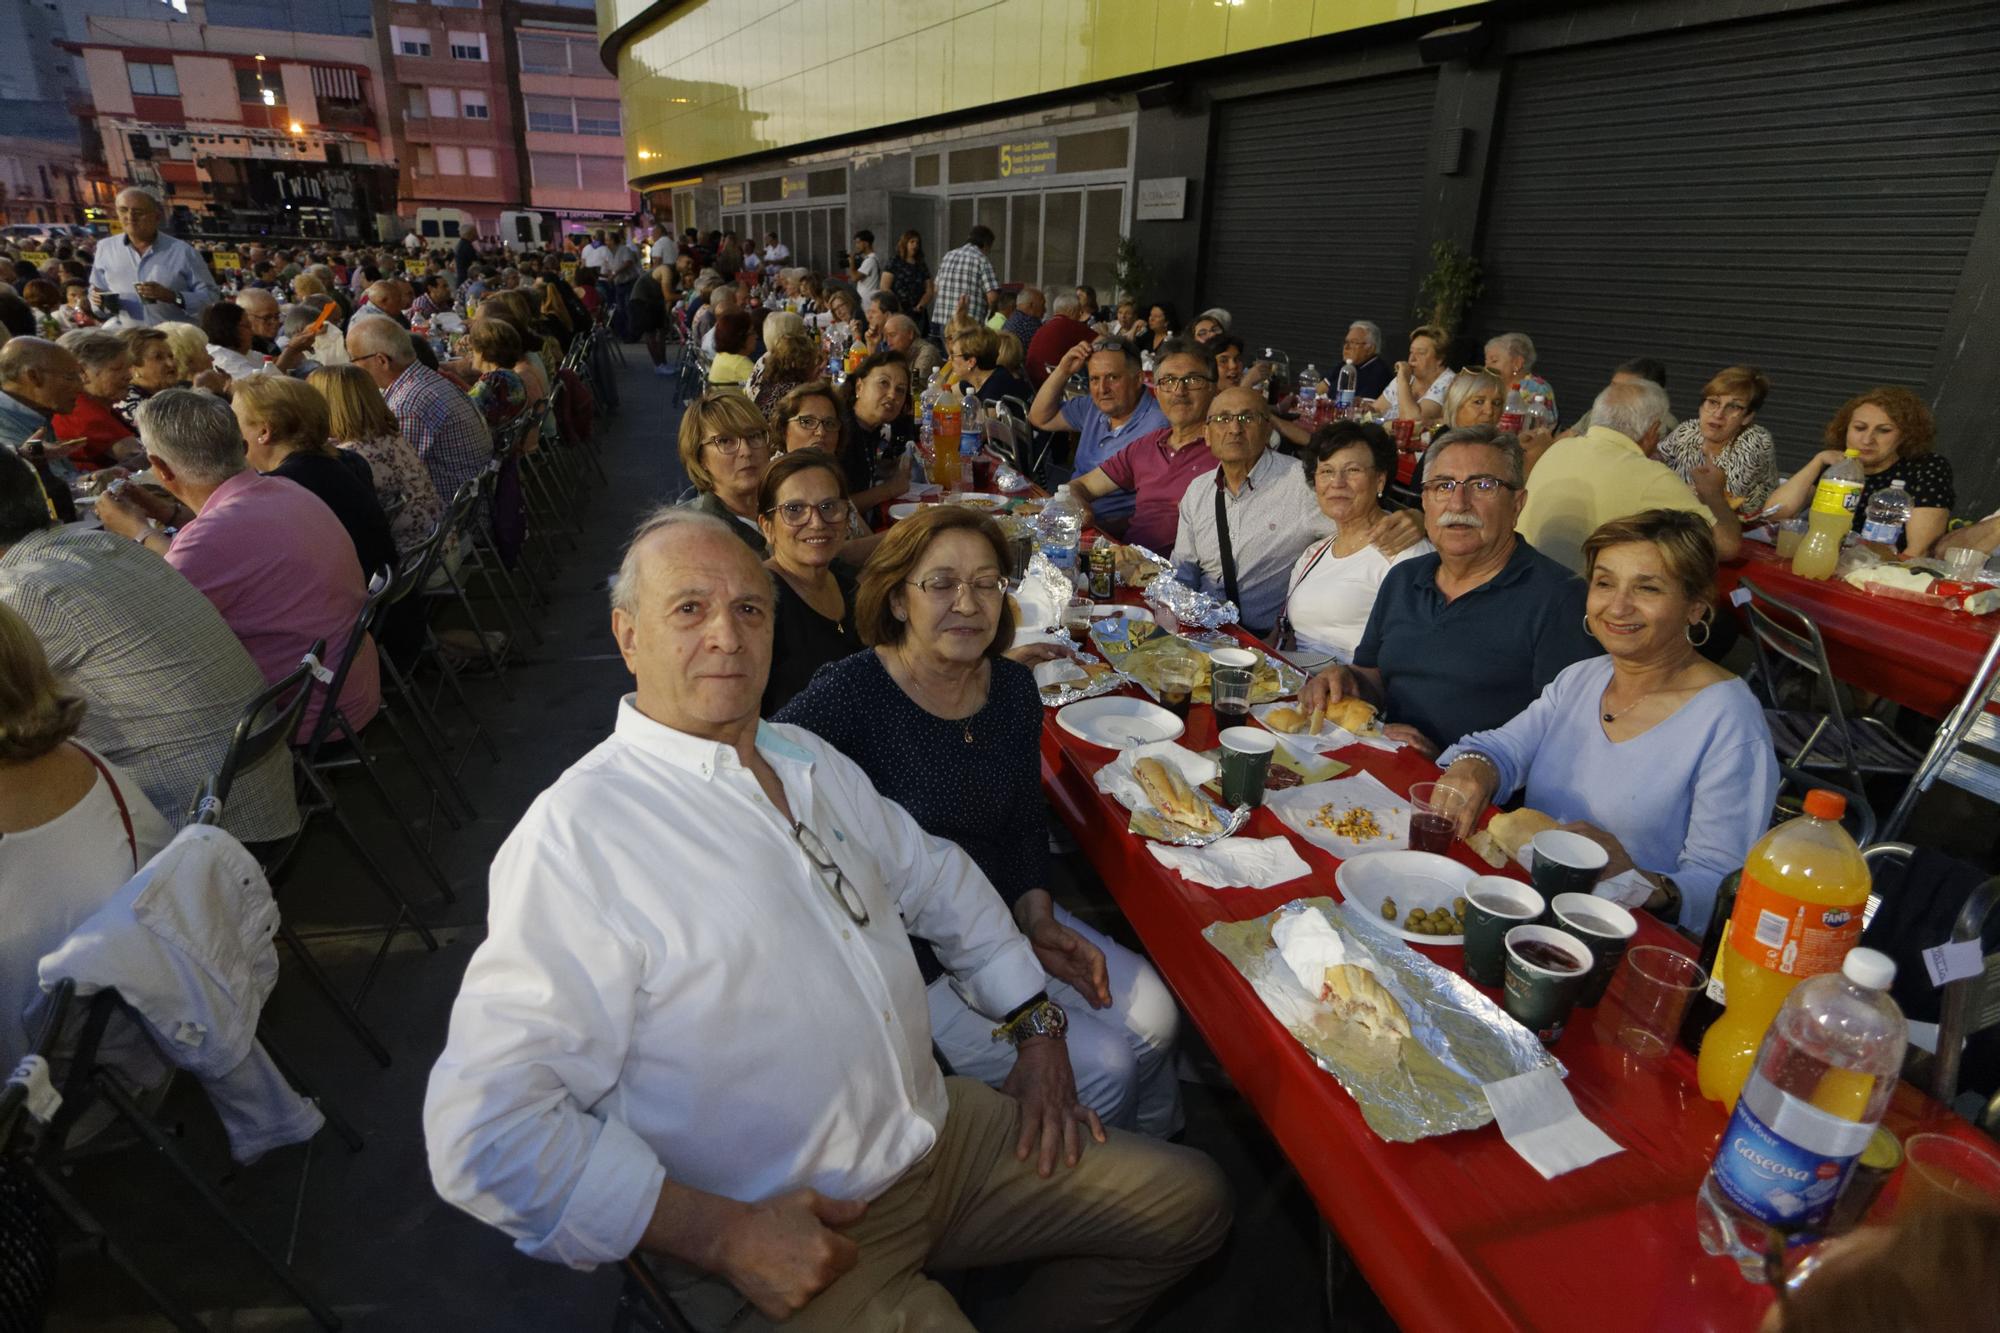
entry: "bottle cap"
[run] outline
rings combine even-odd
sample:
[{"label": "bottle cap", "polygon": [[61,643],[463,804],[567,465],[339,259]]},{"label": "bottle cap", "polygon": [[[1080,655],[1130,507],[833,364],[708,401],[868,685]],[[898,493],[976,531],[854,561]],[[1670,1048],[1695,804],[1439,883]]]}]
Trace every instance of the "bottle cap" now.
[{"label": "bottle cap", "polygon": [[1896,963],[1887,955],[1871,948],[1857,947],[1850,950],[1843,961],[1842,972],[1847,979],[1857,985],[1873,990],[1887,990],[1894,978],[1897,970]]},{"label": "bottle cap", "polygon": [[1806,794],[1803,803],[1804,813],[1815,818],[1832,821],[1837,821],[1843,817],[1846,807],[1845,797],[1838,793],[1821,789],[1813,789]]}]

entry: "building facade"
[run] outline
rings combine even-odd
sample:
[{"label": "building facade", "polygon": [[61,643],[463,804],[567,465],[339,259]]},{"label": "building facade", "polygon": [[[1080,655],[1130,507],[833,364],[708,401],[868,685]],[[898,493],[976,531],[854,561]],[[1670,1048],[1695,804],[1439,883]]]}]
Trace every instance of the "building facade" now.
[{"label": "building facade", "polygon": [[1555,0],[1537,5],[1263,0],[1191,5],[1164,0],[742,5],[604,0],[600,31],[624,92],[631,178],[676,224],[780,232],[796,252],[830,268],[854,229],[921,231],[932,259],[982,221],[1000,237],[992,257],[1003,279],[1118,286],[1182,312],[1225,306],[1248,343],[1333,366],[1350,319],[1379,322],[1396,353],[1456,254],[1477,262],[1476,292],[1458,329],[1462,359],[1492,333],[1521,329],[1535,338],[1566,419],[1581,411],[1619,361],[1645,354],[1665,361],[1677,416],[1692,415],[1701,385],[1723,365],[1756,363],[1774,384],[1759,420],[1776,435],[1782,468],[1818,450],[1823,426],[1846,397],[1876,383],[1912,385],[1932,402],[1966,515],[2000,506],[2000,378],[2000,327],[1980,305],[2000,272],[2000,11],[1985,0]]},{"label": "building facade", "polygon": [[603,221],[624,223],[638,206],[638,196],[628,187],[618,83],[600,59],[592,15],[592,3],[521,5],[519,23],[512,28],[517,73],[513,83],[519,97],[527,168],[526,195],[534,209],[553,215],[563,233],[573,235]]},{"label": "building facade", "polygon": [[64,44],[81,62],[86,100],[77,107],[110,186],[139,185],[160,194],[179,230],[199,229],[217,235],[266,233],[351,238],[371,238],[395,210],[394,161],[386,132],[387,106],[372,37],[284,31],[210,23],[200,0],[190,0],[187,16],[157,3],[146,17],[81,14],[81,33]]}]

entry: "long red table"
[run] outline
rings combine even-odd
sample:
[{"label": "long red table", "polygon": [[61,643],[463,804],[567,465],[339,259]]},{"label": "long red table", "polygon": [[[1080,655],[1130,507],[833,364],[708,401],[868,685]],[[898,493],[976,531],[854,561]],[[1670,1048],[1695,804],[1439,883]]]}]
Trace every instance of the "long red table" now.
[{"label": "long red table", "polygon": [[[1408,1144],[1385,1143],[1368,1128],[1350,1097],[1273,1018],[1245,980],[1199,933],[1213,921],[1253,919],[1303,895],[1340,896],[1333,879],[1339,859],[1296,837],[1268,809],[1255,812],[1243,836],[1286,835],[1312,868],[1310,875],[1267,890],[1211,890],[1190,884],[1158,863],[1126,829],[1127,813],[1094,787],[1093,774],[1116,756],[1059,728],[1049,709],[1042,737],[1043,779],[1052,806],[1095,867],[1192,1021],[1271,1132],[1329,1223],[1399,1325],[1408,1330],[1576,1329],[1745,1330],[1756,1328],[1770,1299],[1764,1288],[1744,1282],[1732,1261],[1705,1256],[1696,1238],[1695,1196],[1727,1120],[1721,1108],[1699,1096],[1691,1056],[1677,1048],[1661,1066],[1648,1068],[1594,1039],[1589,1011],[1581,1011],[1553,1051],[1569,1069],[1568,1085],[1580,1109],[1627,1151],[1547,1182],[1511,1150],[1494,1126]],[[1401,793],[1437,770],[1415,753],[1354,746],[1337,756]],[[1899,1134],[1946,1127],[1972,1134],[1965,1123],[1905,1083],[1898,1089],[1887,1123]],[[1199,751],[1217,744],[1211,710],[1195,706],[1182,743]],[[1641,941],[1690,947],[1679,934],[1642,914]],[[1449,969],[1462,970],[1461,948],[1413,945]],[[1452,854],[1484,873],[1489,869],[1460,843]]]},{"label": "long red table", "polygon": [[[1838,678],[1933,717],[1942,717],[1963,697],[1993,641],[2000,617],[1982,617],[1869,594],[1838,580],[1819,581],[1797,577],[1769,544],[1746,541],[1743,556],[1720,567],[1717,587],[1725,600],[1747,576],[1766,592],[1797,608],[1820,628],[1834,672]],[[1735,613],[1747,623],[1747,615],[1740,606]]]}]

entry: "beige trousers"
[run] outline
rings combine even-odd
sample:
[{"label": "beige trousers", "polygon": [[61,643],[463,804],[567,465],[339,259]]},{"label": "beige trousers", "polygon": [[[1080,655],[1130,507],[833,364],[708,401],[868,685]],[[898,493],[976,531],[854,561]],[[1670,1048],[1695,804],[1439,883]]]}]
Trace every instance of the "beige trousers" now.
[{"label": "beige trousers", "polygon": [[995,1333],[1125,1329],[1135,1322],[1149,1302],[1222,1244],[1232,1218],[1228,1187],[1218,1167],[1198,1151],[1114,1129],[1105,1145],[1089,1141],[1076,1168],[1061,1166],[1046,1180],[1014,1156],[1019,1104],[975,1080],[948,1078],[949,1113],[939,1143],[845,1231],[860,1247],[859,1263],[783,1324],[773,1324],[719,1279],[655,1262],[682,1313],[705,1333],[745,1333],[766,1329],[912,1333],[971,1333],[974,1327],[929,1273],[1040,1260],[987,1328]]}]

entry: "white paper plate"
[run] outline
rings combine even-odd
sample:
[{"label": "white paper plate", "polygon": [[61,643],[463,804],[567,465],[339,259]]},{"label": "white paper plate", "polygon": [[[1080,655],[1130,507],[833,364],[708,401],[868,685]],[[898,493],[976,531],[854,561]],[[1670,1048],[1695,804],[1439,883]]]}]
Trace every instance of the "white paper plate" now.
[{"label": "white paper plate", "polygon": [[1106,695],[1073,703],[1057,711],[1055,720],[1067,731],[1088,743],[1112,750],[1124,750],[1152,742],[1177,739],[1185,731],[1184,722],[1170,711],[1142,699],[1126,696]]},{"label": "white paper plate", "polygon": [[[1463,943],[1463,935],[1423,935],[1404,930],[1401,925],[1412,909],[1449,908],[1452,898],[1464,896],[1477,871],[1448,857],[1426,852],[1402,850],[1365,853],[1342,861],[1336,871],[1336,883],[1345,899],[1353,904],[1375,925],[1414,943],[1445,945]],[[1384,899],[1393,899],[1397,909],[1394,923],[1382,918],[1380,910]]]},{"label": "white paper plate", "polygon": [[996,513],[1004,509],[1010,501],[1010,497],[997,493],[964,492],[960,493],[947,493],[939,498],[942,503],[953,504],[976,509],[990,513]]},{"label": "white paper plate", "polygon": [[888,513],[892,522],[899,521],[913,516],[927,506],[920,502],[903,502],[889,505]]}]

